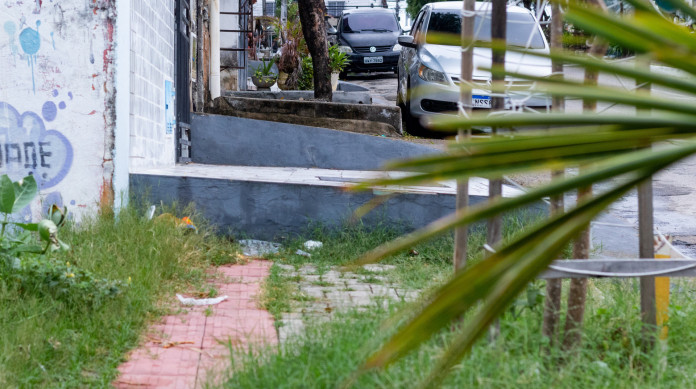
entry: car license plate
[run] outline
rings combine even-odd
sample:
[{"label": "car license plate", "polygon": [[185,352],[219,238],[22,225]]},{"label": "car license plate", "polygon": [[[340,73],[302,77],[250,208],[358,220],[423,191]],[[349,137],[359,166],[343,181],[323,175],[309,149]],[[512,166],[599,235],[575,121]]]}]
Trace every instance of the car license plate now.
[{"label": "car license plate", "polygon": [[475,108],[491,108],[491,97],[487,96],[473,95],[472,98],[472,106]]},{"label": "car license plate", "polygon": [[379,63],[383,63],[383,57],[381,56],[374,56],[370,57],[364,57],[364,63],[366,64]]}]

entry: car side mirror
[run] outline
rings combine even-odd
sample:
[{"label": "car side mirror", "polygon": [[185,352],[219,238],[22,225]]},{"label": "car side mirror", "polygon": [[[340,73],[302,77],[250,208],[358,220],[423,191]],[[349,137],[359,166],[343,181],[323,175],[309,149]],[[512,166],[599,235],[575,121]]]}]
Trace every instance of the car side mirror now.
[{"label": "car side mirror", "polygon": [[414,37],[410,35],[400,35],[397,40],[398,42],[402,47],[417,48],[417,44],[414,41]]},{"label": "car side mirror", "polygon": [[331,26],[332,27],[327,28],[327,34],[330,35],[337,35],[337,29],[335,27]]}]

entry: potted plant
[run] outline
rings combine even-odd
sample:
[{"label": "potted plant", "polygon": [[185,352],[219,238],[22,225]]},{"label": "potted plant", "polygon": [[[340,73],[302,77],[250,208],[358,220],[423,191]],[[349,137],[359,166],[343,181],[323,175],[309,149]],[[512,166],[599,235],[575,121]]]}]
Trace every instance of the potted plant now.
[{"label": "potted plant", "polygon": [[278,79],[278,87],[283,90],[294,89],[297,82],[297,70],[299,66],[299,57],[297,51],[297,42],[291,38],[282,46],[280,56],[278,60],[278,68],[279,72]]},{"label": "potted plant", "polygon": [[255,86],[260,89],[268,89],[276,82],[277,76],[272,70],[274,60],[267,61],[263,60],[261,65],[257,67],[252,77],[252,81]]},{"label": "potted plant", "polygon": [[329,66],[332,72],[331,76],[331,80],[332,90],[335,91],[338,85],[339,75],[346,67],[350,61],[346,53],[339,50],[338,46],[334,45],[329,47]]}]

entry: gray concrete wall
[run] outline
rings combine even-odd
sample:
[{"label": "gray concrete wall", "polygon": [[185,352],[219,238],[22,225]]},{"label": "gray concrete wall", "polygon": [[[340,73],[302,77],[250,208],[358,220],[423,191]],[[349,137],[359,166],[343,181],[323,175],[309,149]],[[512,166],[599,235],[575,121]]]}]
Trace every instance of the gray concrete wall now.
[{"label": "gray concrete wall", "polygon": [[298,101],[267,99],[257,99],[226,96],[215,99],[212,106],[206,109],[207,113],[295,124],[354,132],[372,135],[401,136],[402,130],[400,109],[396,106],[378,105],[352,104],[314,101]]},{"label": "gray concrete wall", "polygon": [[192,160],[197,163],[250,166],[299,167],[356,170],[377,170],[387,161],[414,157],[439,152],[435,148],[423,145],[392,139],[312,127],[208,114],[194,114],[192,122]]},{"label": "gray concrete wall", "polygon": [[[312,185],[294,185],[199,178],[171,177],[132,174],[130,179],[132,191],[137,196],[146,196],[146,200],[153,204],[177,202],[182,205],[192,202],[208,221],[219,227],[222,233],[240,234],[259,239],[274,240],[303,234],[312,223],[319,223],[330,228],[340,228],[351,216],[354,210],[374,197],[371,192],[353,193],[338,188]],[[423,226],[432,221],[454,211],[455,195],[402,194],[394,197],[374,210],[363,219],[363,223],[370,226],[382,221],[395,225],[401,224],[407,229]],[[482,201],[482,197],[471,197],[473,204]]]},{"label": "gray concrete wall", "polygon": [[[314,101],[314,91],[308,90],[290,90],[286,91],[258,90],[256,91],[228,91],[225,96],[237,98],[269,99],[274,100]],[[353,104],[361,104],[372,105],[372,99],[369,91],[345,91],[337,90],[332,93],[332,102],[336,103]]]}]

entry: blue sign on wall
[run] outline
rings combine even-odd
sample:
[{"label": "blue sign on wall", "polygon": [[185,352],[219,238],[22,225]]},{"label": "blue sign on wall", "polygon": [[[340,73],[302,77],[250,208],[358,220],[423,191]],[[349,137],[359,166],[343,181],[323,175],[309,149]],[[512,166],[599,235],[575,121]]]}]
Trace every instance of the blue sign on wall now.
[{"label": "blue sign on wall", "polygon": [[175,104],[176,100],[176,93],[173,84],[173,82],[169,80],[165,80],[165,117],[166,135],[172,135],[176,126]]}]

